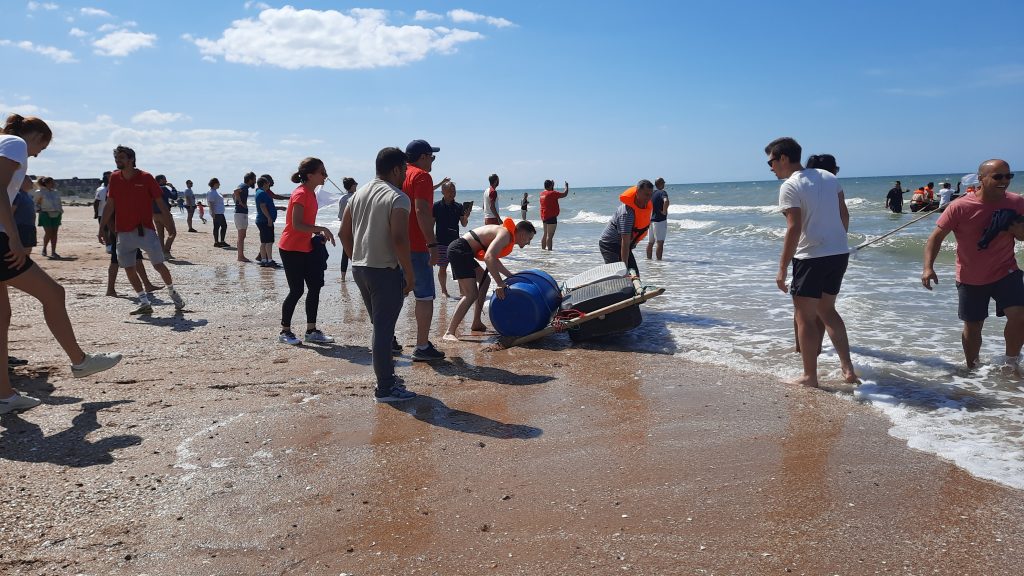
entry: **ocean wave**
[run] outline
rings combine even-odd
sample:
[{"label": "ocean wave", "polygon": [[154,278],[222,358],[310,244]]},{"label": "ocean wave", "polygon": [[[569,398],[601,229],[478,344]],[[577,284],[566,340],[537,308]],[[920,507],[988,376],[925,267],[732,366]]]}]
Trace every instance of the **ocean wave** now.
[{"label": "ocean wave", "polygon": [[776,240],[783,239],[786,231],[785,227],[776,227],[760,226],[752,224],[747,224],[740,226],[730,226],[713,229],[708,232],[709,235],[715,235],[740,238],[757,237]]},{"label": "ocean wave", "polygon": [[741,205],[733,206],[725,205],[703,204],[685,205],[687,204],[670,204],[669,209],[669,214],[691,214],[714,213],[728,213],[751,212],[766,214],[774,213],[778,211],[778,207],[774,205],[764,206]]},{"label": "ocean wave", "polygon": [[606,215],[588,211],[580,211],[574,216],[564,220],[560,220],[560,222],[571,223],[607,223],[611,215]]},{"label": "ocean wave", "polygon": [[704,221],[685,219],[675,219],[669,218],[668,221],[669,225],[685,230],[697,230],[709,228],[715,225],[716,221]]}]

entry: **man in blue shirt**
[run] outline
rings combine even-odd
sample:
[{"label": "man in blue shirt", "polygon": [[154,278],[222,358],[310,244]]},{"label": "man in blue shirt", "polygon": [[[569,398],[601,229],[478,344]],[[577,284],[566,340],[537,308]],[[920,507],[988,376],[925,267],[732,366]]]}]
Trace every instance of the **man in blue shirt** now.
[{"label": "man in blue shirt", "polygon": [[[155,177],[157,183],[160,187],[162,192],[162,196],[161,200],[153,200],[153,214],[160,214],[161,212],[157,202],[163,202],[168,214],[170,214],[170,208],[177,196],[177,192],[168,184],[165,176],[161,174]],[[163,253],[165,259],[172,259],[171,251],[171,247],[176,237],[176,233],[175,229],[165,230],[162,218],[154,218],[154,223],[162,247]]]},{"label": "man in blue shirt", "polygon": [[260,247],[257,262],[261,267],[281,268],[281,266],[273,258],[273,244],[275,240],[274,224],[277,217],[277,208],[274,203],[274,195],[270,190],[274,180],[268,175],[262,175],[256,180],[257,190],[255,197],[256,215],[255,223],[259,231]]},{"label": "man in blue shirt", "polygon": [[442,199],[433,204],[433,214],[435,222],[435,234],[438,245],[438,279],[443,295],[448,298],[452,298],[447,289],[447,271],[448,263],[447,252],[449,244],[460,237],[460,223],[463,228],[468,225],[469,211],[465,209],[463,204],[455,201],[457,191],[453,181],[442,182]]}]

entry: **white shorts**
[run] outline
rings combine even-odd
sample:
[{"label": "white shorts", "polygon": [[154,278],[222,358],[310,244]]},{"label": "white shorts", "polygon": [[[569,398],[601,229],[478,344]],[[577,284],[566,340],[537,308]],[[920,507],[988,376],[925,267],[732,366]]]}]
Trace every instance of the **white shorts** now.
[{"label": "white shorts", "polygon": [[247,213],[234,213],[234,221],[236,229],[240,230],[244,230],[248,228],[249,224],[249,219]]},{"label": "white shorts", "polygon": [[164,263],[163,250],[156,232],[148,228],[144,228],[142,237],[135,231],[117,233],[117,253],[118,265],[122,268],[135,267],[137,260],[137,251],[140,249],[144,251],[153,265]]},{"label": "white shorts", "polygon": [[650,223],[650,240],[653,242],[657,241],[664,242],[667,234],[667,220],[663,221]]}]

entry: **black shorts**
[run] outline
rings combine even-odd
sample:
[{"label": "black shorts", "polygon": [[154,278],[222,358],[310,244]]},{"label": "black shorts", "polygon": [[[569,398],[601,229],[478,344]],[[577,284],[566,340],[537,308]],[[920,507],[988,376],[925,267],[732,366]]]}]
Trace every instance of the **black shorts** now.
[{"label": "black shorts", "polygon": [[542,224],[548,225],[549,224],[557,224],[557,217],[553,217],[545,219],[542,220]]},{"label": "black shorts", "polygon": [[956,283],[958,294],[958,315],[961,320],[967,322],[979,322],[987,318],[990,299],[996,299],[996,316],[1004,316],[1006,308],[1024,305],[1024,272],[1017,270],[997,281],[986,285],[972,285]]},{"label": "black shorts", "polygon": [[789,295],[821,299],[823,294],[836,295],[840,292],[842,281],[848,265],[849,254],[846,253],[816,258],[802,259],[793,259],[792,268],[792,282]]},{"label": "black shorts", "polygon": [[450,243],[448,247],[447,258],[452,271],[453,278],[456,280],[465,279],[476,279],[477,270],[481,268],[468,241],[462,238],[459,238]]},{"label": "black shorts", "polygon": [[256,225],[259,231],[259,239],[261,243],[273,243],[275,240],[275,230],[273,224],[265,224],[257,223]]},{"label": "black shorts", "polygon": [[0,282],[5,282],[19,276],[33,265],[33,261],[27,256],[21,267],[13,268],[6,259],[7,255],[10,250],[9,237],[6,233],[0,231]]}]

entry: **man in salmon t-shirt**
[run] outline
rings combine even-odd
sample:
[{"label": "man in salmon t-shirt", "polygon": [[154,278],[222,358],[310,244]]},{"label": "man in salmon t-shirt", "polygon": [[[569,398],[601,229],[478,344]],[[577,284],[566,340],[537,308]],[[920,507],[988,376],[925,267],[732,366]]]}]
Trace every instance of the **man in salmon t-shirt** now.
[{"label": "man in salmon t-shirt", "polygon": [[921,283],[930,291],[932,281],[939,284],[933,265],[944,239],[951,231],[956,239],[956,282],[959,300],[958,315],[963,322],[962,343],[968,368],[977,366],[982,340],[982,328],[988,315],[990,298],[995,300],[997,316],[1006,316],[1004,365],[1017,373],[1019,355],[1024,343],[1024,275],[1017,264],[1014,252],[1014,240],[1024,240],[1024,224],[1010,221],[982,249],[986,229],[997,224],[999,210],[1010,210],[1024,216],[1024,197],[1008,191],[1009,182],[1015,175],[1004,160],[992,159],[981,164],[977,173],[982,187],[950,204],[937,221],[937,226],[928,239],[925,249]]},{"label": "man in salmon t-shirt", "polygon": [[417,342],[412,356],[414,361],[428,361],[444,359],[445,354],[437,350],[429,340],[429,335],[433,312],[433,301],[436,295],[432,268],[438,261],[438,246],[434,232],[433,201],[434,184],[430,174],[435,155],[441,149],[432,146],[424,140],[413,140],[407,145],[406,154],[408,162],[406,175],[402,189],[412,202],[412,213],[409,219],[409,236],[414,279],[415,312],[417,331]]},{"label": "man in salmon t-shirt", "polygon": [[159,273],[165,284],[177,311],[181,311],[185,306],[184,300],[176,290],[169,270],[164,263],[164,250],[155,230],[153,206],[158,207],[156,215],[172,237],[176,234],[175,225],[166,203],[162,201],[163,191],[150,173],[137,169],[134,149],[118,146],[114,151],[114,159],[118,170],[111,174],[108,188],[107,199],[99,226],[99,239],[105,241],[104,229],[110,222],[113,214],[113,225],[117,238],[117,259],[120,266],[124,268],[132,286],[138,294],[139,307],[130,314],[150,314],[154,311],[136,268],[138,249],[146,252],[154,269]]}]

